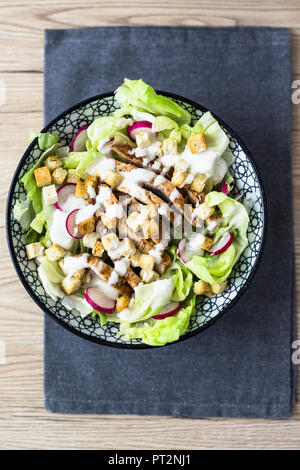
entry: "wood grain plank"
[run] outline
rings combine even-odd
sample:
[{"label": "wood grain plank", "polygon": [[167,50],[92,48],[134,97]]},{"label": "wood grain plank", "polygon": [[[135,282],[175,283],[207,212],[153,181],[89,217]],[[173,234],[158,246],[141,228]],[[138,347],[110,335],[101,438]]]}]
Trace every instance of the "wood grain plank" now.
[{"label": "wood grain plank", "polygon": [[[0,448],[49,449],[162,449],[193,449],[234,448],[269,449],[274,448],[289,449],[300,448],[300,403],[293,407],[293,419],[280,421],[221,419],[198,420],[174,419],[166,417],[53,415],[44,411],[43,398],[43,315],[22,287],[12,266],[5,239],[5,225],[4,212],[8,188],[14,169],[25,149],[27,137],[32,130],[39,131],[43,126],[43,42],[44,28],[69,28],[86,26],[113,25],[204,25],[212,26],[253,25],[285,26],[291,28],[293,80],[300,79],[300,5],[298,0],[260,0],[186,1],[172,0],[108,1],[88,0],[83,9],[81,0],[17,0],[0,0],[0,85],[3,81],[6,86],[6,104],[0,106],[0,238],[1,254],[0,277],[0,340],[5,341],[7,348],[7,364],[0,366]],[[299,300],[300,294],[300,105],[292,105],[292,138],[297,294]],[[300,322],[298,321],[298,337],[300,332]],[[298,320],[300,316],[300,310],[298,306]]]}]

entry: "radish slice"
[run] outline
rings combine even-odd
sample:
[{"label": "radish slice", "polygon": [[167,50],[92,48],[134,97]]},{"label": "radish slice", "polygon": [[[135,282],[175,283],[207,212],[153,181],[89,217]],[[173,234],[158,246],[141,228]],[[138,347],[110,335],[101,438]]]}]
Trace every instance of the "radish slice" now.
[{"label": "radish slice", "polygon": [[101,151],[105,151],[110,147],[114,140],[114,138],[112,138],[108,140],[105,142],[106,141],[102,141],[102,144],[98,146],[98,151],[101,152]]},{"label": "radish slice", "polygon": [[72,238],[79,239],[83,237],[83,235],[79,235],[76,223],[76,216],[79,209],[76,209],[71,212],[68,215],[66,219],[66,229],[68,233]]},{"label": "radish slice", "polygon": [[160,320],[174,315],[180,310],[181,306],[181,302],[170,302],[161,310],[160,314],[154,316],[151,318]]},{"label": "radish slice", "polygon": [[65,205],[70,195],[74,195],[75,194],[75,190],[76,184],[72,183],[67,183],[58,188],[57,192],[58,200],[55,204],[55,208],[61,211],[65,211]]},{"label": "radish slice", "polygon": [[220,240],[213,245],[208,252],[211,256],[220,254],[227,250],[234,240],[234,237],[232,233],[228,232],[222,236]]},{"label": "radish slice", "polygon": [[116,305],[116,301],[105,296],[105,295],[101,290],[96,287],[90,287],[85,290],[85,294],[84,295],[87,302],[96,310],[104,313],[111,314],[115,311]]},{"label": "radish slice", "polygon": [[221,188],[221,192],[225,194],[226,196],[228,193],[228,185],[227,183],[223,183]]},{"label": "radish slice", "polygon": [[[135,140],[135,135],[140,132],[152,132],[152,123],[148,121],[136,121],[131,125],[127,127],[127,131],[129,136],[132,140]],[[157,136],[157,133],[154,134]]]},{"label": "radish slice", "polygon": [[71,141],[70,151],[73,152],[78,152],[85,151],[86,147],[85,143],[87,139],[87,133],[88,125],[83,125],[78,131],[73,138],[72,143]]},{"label": "radish slice", "polygon": [[177,253],[181,261],[185,264],[190,261],[193,257],[195,255],[200,255],[202,254],[202,250],[196,249],[198,250],[189,250],[187,247],[187,240],[188,239],[184,238],[179,241],[177,248]]}]

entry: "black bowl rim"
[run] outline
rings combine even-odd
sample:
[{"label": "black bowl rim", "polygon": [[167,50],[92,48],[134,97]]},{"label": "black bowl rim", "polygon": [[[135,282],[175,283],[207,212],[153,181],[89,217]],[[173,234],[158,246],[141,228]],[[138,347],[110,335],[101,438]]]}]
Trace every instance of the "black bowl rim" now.
[{"label": "black bowl rim", "polygon": [[[24,276],[17,261],[13,246],[11,230],[11,220],[10,216],[12,207],[12,198],[19,175],[24,163],[36,144],[38,138],[35,138],[28,147],[17,166],[9,189],[6,210],[6,230],[9,252],[14,266],[19,278],[27,292],[44,313],[46,313],[65,329],[78,336],[91,342],[111,347],[125,349],[152,349],[158,347],[144,344],[130,344],[114,343],[95,337],[93,337],[79,331],[74,327],[66,323],[49,310],[40,300],[38,296],[32,291],[30,286]],[[249,286],[258,268],[263,253],[266,236],[267,226],[267,203],[263,183],[259,171],[252,155],[242,140],[233,129],[213,112],[210,111],[218,121],[230,134],[238,143],[252,164],[258,180],[262,197],[263,207],[263,219],[262,236],[256,260],[245,283],[236,296],[220,313],[210,320],[204,325],[191,332],[184,334],[176,341],[159,347],[170,346],[192,337],[209,328],[214,324],[236,305]],[[55,123],[80,107],[101,99],[112,96],[115,92],[108,92],[90,97],[77,103],[58,115],[43,128],[41,132],[47,132]],[[155,91],[170,98],[180,100],[204,112],[208,111],[208,109],[196,102],[180,95],[160,90]]]}]

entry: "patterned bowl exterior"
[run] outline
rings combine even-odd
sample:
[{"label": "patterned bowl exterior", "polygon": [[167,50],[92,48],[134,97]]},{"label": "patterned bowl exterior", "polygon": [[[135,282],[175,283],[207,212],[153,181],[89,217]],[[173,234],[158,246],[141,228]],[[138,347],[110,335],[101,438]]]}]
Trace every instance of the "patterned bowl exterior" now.
[{"label": "patterned bowl exterior", "polygon": [[[242,255],[231,275],[229,288],[225,293],[209,298],[199,297],[187,332],[178,340],[181,341],[199,333],[210,326],[236,303],[249,284],[256,269],[262,252],[265,231],[266,206],[263,188],[257,168],[249,152],[236,134],[219,118],[215,116],[230,139],[230,146],[235,157],[235,161],[232,168],[235,179],[235,186],[233,190],[233,198],[238,196],[246,203],[251,199],[250,221],[248,233],[249,245]],[[125,340],[117,335],[118,331],[118,325],[111,322],[102,328],[97,320],[89,316],[83,319],[76,310],[68,310],[59,301],[55,302],[46,294],[38,277],[36,261],[27,261],[25,250],[25,233],[18,222],[14,219],[12,210],[17,199],[25,199],[26,195],[20,179],[41,155],[36,138],[27,149],[16,170],[10,189],[7,206],[7,236],[10,251],[15,268],[24,286],[35,302],[46,312],[63,326],[74,333],[91,341],[110,346],[124,348],[151,348],[138,340]],[[110,114],[118,108],[118,104],[115,100],[112,92],[90,98],[72,107],[60,115],[44,128],[42,132],[49,132],[60,135],[62,144],[70,144],[74,133],[84,124],[89,124],[98,116]],[[160,93],[170,97],[190,112],[195,122],[207,110],[195,102],[179,96],[161,91]]]}]

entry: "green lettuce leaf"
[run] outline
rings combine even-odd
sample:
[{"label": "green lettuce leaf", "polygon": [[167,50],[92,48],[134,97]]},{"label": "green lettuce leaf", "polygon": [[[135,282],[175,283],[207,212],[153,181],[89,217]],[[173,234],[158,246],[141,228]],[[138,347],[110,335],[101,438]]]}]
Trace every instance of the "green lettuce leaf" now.
[{"label": "green lettuce leaf", "polygon": [[93,122],[88,128],[87,132],[89,140],[90,140],[93,147],[95,150],[98,146],[100,141],[114,137],[114,135],[122,129],[126,129],[128,125],[132,123],[132,119],[120,118],[114,115],[108,116],[103,116],[96,119]]},{"label": "green lettuce leaf", "polygon": [[150,283],[138,286],[135,291],[135,299],[134,306],[120,312],[119,317],[122,321],[126,321],[131,323],[147,319],[159,313],[164,306],[171,300],[173,288],[173,283],[172,279],[161,279]]},{"label": "green lettuce leaf", "polygon": [[38,268],[39,277],[46,292],[53,300],[57,300],[59,298],[63,298],[65,295],[62,290],[60,286],[64,278],[63,273],[58,263],[49,261],[45,256]]},{"label": "green lettuce leaf", "polygon": [[80,314],[82,318],[86,318],[85,317],[93,312],[93,309],[88,303],[85,299],[83,293],[75,293],[77,294],[73,294],[66,296],[64,296],[61,301],[62,305],[68,309],[69,310],[71,310],[76,309]]},{"label": "green lettuce leaf", "polygon": [[30,227],[40,234],[42,233],[46,219],[45,215],[43,211],[40,212],[40,213],[36,215],[36,216],[33,220],[30,225]]},{"label": "green lettuce leaf", "polygon": [[198,278],[211,284],[220,283],[227,279],[236,263],[247,246],[248,245],[247,232],[249,221],[249,217],[244,205],[220,192],[213,191],[206,196],[205,202],[209,207],[218,206],[223,216],[224,220],[214,236],[214,244],[226,233],[236,231],[234,241],[226,251],[219,255],[207,257],[194,256],[186,265]]},{"label": "green lettuce leaf", "polygon": [[24,230],[28,229],[32,220],[33,220],[34,216],[34,212],[32,206],[32,202],[31,200],[28,196],[27,199],[23,200],[17,200],[13,209],[13,214],[15,218],[20,224]]},{"label": "green lettuce leaf", "polygon": [[176,315],[160,320],[150,319],[144,322],[139,322],[135,324],[125,323],[121,323],[120,328],[120,335],[123,335],[127,339],[141,339],[146,344],[153,346],[161,346],[178,340],[186,331],[189,325],[190,317],[194,309],[196,296],[192,294],[183,302],[182,307]]},{"label": "green lettuce leaf", "polygon": [[171,279],[173,284],[173,290],[171,300],[174,301],[183,301],[189,294],[191,288],[193,284],[193,278],[192,274],[182,263],[174,262],[167,270],[162,277],[162,279]]},{"label": "green lettuce leaf", "polygon": [[39,147],[42,151],[43,150],[46,148],[52,147],[54,145],[58,144],[59,140],[59,136],[53,134],[47,133],[39,133],[37,137],[38,137],[38,141]]},{"label": "green lettuce leaf", "polygon": [[191,114],[169,98],[157,94],[155,90],[151,86],[146,84],[143,80],[132,80],[125,78],[123,83],[116,91],[115,96],[117,100],[122,106],[126,108],[126,112],[130,114],[130,110],[135,109],[138,111],[151,113],[156,116],[166,116],[176,121],[179,125],[184,124],[189,124],[191,120]]},{"label": "green lettuce leaf", "polygon": [[103,327],[106,323],[107,325],[108,320],[107,315],[105,313],[95,310],[93,310],[93,312],[91,314],[92,317],[95,318],[99,319],[101,327]]},{"label": "green lettuce leaf", "polygon": [[227,148],[229,144],[229,140],[226,134],[222,129],[217,121],[210,112],[205,112],[202,116],[196,123],[193,127],[186,125],[181,126],[180,130],[184,138],[187,139],[192,136],[200,133],[204,133],[208,148],[210,148],[220,155],[224,153]]}]

